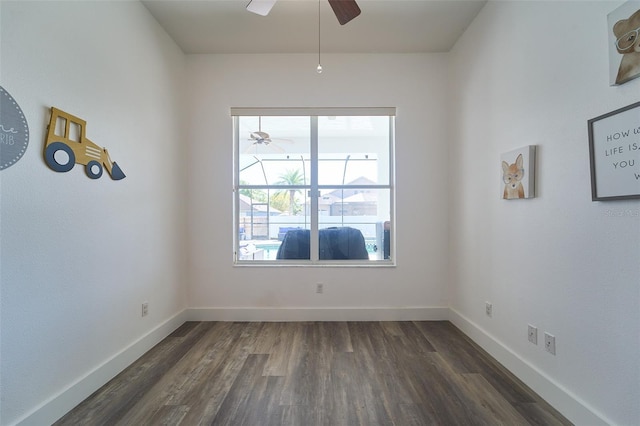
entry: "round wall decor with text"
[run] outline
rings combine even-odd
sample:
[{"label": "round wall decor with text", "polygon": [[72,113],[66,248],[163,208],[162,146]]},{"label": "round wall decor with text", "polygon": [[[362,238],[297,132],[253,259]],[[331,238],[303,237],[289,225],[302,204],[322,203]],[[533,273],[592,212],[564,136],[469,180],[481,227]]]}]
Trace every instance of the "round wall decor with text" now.
[{"label": "round wall decor with text", "polygon": [[13,97],[0,85],[0,170],[6,169],[16,163],[24,154],[27,148],[29,139],[29,128],[25,117],[20,107]]}]

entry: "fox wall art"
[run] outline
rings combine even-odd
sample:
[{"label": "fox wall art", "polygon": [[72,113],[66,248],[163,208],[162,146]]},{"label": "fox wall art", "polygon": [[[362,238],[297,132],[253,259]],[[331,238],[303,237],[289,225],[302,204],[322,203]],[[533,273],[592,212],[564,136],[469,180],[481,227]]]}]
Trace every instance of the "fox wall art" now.
[{"label": "fox wall art", "polygon": [[502,178],[501,193],[503,199],[512,199],[531,198],[535,197],[535,146],[531,145],[502,154],[501,159],[501,174]]}]

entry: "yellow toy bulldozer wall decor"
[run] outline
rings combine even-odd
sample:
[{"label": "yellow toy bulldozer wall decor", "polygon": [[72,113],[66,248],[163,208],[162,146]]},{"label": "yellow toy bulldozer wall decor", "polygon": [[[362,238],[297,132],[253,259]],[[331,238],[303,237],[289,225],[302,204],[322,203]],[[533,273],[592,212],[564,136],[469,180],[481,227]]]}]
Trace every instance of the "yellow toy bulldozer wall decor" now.
[{"label": "yellow toy bulldozer wall decor", "polygon": [[[111,160],[107,149],[99,146],[87,139],[85,134],[86,126],[86,121],[72,115],[54,107],[51,107],[51,115],[44,150],[45,161],[50,168],[57,172],[67,172],[73,168],[76,163],[85,166],[86,174],[92,179],[100,178],[105,168],[113,180],[121,180],[126,176],[117,164]],[[60,154],[60,150],[66,154]]]}]

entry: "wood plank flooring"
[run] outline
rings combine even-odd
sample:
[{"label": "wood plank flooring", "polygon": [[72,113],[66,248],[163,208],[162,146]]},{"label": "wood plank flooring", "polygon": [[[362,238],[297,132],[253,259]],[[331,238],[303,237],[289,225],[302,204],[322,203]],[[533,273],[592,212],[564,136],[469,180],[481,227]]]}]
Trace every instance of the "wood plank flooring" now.
[{"label": "wood plank flooring", "polygon": [[445,321],[419,322],[307,322],[277,323],[187,322],[116,377],[59,420],[55,425],[205,425],[290,426],[463,425],[567,425],[572,424],[499,364],[450,323]]}]

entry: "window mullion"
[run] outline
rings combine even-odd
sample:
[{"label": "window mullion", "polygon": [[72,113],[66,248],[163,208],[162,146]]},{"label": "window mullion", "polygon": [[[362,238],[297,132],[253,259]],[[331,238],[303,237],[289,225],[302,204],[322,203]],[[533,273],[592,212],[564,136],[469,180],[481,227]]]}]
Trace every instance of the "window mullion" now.
[{"label": "window mullion", "polygon": [[234,222],[235,224],[232,241],[233,247],[233,261],[238,262],[239,233],[240,213],[239,181],[239,163],[240,165],[239,156],[240,149],[239,142],[239,122],[238,118],[234,116],[233,119],[233,139],[234,147],[233,170],[233,204],[233,208]]},{"label": "window mullion", "polygon": [[310,214],[311,218],[310,241],[310,257],[312,262],[319,261],[319,223],[318,204],[319,200],[318,181],[318,116],[310,116],[310,123],[311,132],[310,139],[310,152],[311,160],[310,169],[311,198],[310,200],[311,210]]}]

